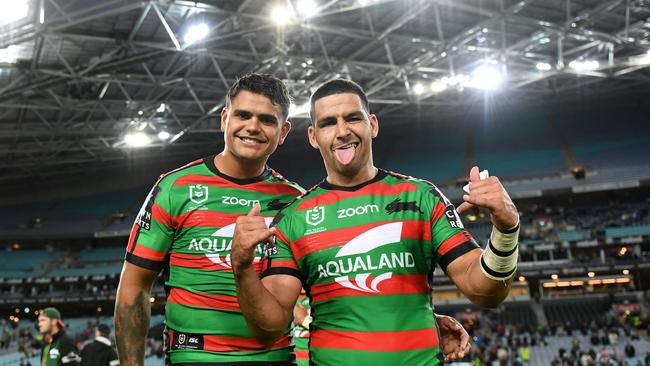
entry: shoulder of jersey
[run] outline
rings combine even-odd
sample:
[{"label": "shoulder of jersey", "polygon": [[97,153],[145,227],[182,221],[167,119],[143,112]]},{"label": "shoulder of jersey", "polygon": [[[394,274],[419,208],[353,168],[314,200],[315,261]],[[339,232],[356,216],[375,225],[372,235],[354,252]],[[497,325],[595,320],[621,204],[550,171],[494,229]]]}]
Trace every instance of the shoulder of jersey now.
[{"label": "shoulder of jersey", "polygon": [[407,182],[415,184],[424,188],[430,188],[428,189],[435,187],[435,185],[429,181],[424,179],[418,178],[411,176],[406,175],[395,172],[390,171],[386,171],[388,175],[393,177],[399,180],[407,181]]},{"label": "shoulder of jersey", "polygon": [[296,193],[301,195],[305,192],[304,188],[297,183],[289,180],[287,179],[281,174],[275,170],[271,168],[270,167],[271,172],[271,176],[276,179],[283,183],[284,183],[296,189]]},{"label": "shoulder of jersey", "polygon": [[164,183],[173,183],[177,179],[187,174],[191,174],[191,169],[199,166],[203,163],[203,159],[197,159],[171,171],[161,174],[158,179],[157,184]]}]

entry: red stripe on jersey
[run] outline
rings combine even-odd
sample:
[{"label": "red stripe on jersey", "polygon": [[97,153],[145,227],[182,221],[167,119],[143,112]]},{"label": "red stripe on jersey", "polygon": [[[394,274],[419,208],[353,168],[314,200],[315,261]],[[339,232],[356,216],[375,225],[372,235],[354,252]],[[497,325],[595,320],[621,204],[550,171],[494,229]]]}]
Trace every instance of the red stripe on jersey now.
[{"label": "red stripe on jersey", "polygon": [[240,309],[236,296],[205,294],[194,293],[180,288],[172,288],[168,300],[169,302],[183,305],[219,310],[239,311]]},{"label": "red stripe on jersey", "polygon": [[244,214],[232,214],[203,210],[195,210],[176,216],[172,217],[173,227],[177,229],[188,227],[223,227],[236,222],[236,219]]},{"label": "red stripe on jersey", "polygon": [[439,201],[435,206],[432,212],[431,219],[432,220],[430,220],[432,224],[434,223],[443,216],[445,215],[445,205],[441,202]]},{"label": "red stripe on jersey", "polygon": [[309,351],[307,350],[294,350],[296,358],[296,359],[303,360],[308,360],[309,358]]},{"label": "red stripe on jersey", "polygon": [[168,252],[161,252],[147,247],[143,245],[138,243],[135,247],[133,254],[139,257],[144,258],[150,260],[159,262],[164,260]]},{"label": "red stripe on jersey", "polygon": [[293,260],[272,260],[271,263],[271,268],[279,267],[295,269],[297,270],[298,268],[296,262]]},{"label": "red stripe on jersey", "polygon": [[465,234],[465,232],[460,232],[446,239],[440,246],[437,251],[439,255],[444,255],[458,245],[463,243],[469,240],[468,235]]},{"label": "red stripe on jersey", "polygon": [[207,176],[192,174],[191,174],[178,178],[173,184],[173,186],[184,186],[196,184],[203,184],[214,187],[239,189],[251,191],[258,193],[280,195],[284,194],[297,195],[301,194],[301,192],[295,188],[285,183],[277,183],[259,182],[242,185],[240,185],[218,176]]},{"label": "red stripe on jersey", "polygon": [[[394,275],[389,279],[380,282],[377,288],[380,292],[368,292],[360,290],[355,290],[344,286],[335,281],[322,284],[312,285],[311,287],[312,301],[319,302],[339,297],[350,296],[371,296],[401,294],[428,294],[428,284],[426,275],[412,274],[409,275]],[[358,284],[354,278],[350,278],[351,285],[362,286],[368,287],[376,277],[368,277],[364,284]]]},{"label": "red stripe on jersey", "polygon": [[389,332],[350,332],[346,331],[318,329],[311,333],[310,347],[317,348],[328,348],[344,350],[351,350],[381,352],[392,352],[431,348],[438,347],[438,337],[436,329],[430,328],[425,329]]},{"label": "red stripe on jersey", "polygon": [[[290,343],[290,340],[288,336],[284,336],[270,346],[266,346],[260,343],[255,338],[233,337],[210,335],[203,335],[204,346],[203,349],[207,351],[218,352],[247,351],[252,351],[288,347]],[[176,332],[170,330],[169,333],[172,345]]]},{"label": "red stripe on jersey", "polygon": [[[336,229],[310,235],[303,237],[291,243],[291,249],[297,262],[304,256],[310,254],[316,251],[344,245],[354,238],[373,228],[390,223],[392,223],[387,221],[385,222],[379,222],[339,229]],[[407,238],[429,240],[431,239],[430,223],[426,221],[414,220],[404,220],[400,238]]]},{"label": "red stripe on jersey", "polygon": [[171,215],[164,209],[156,203],[154,203],[152,207],[152,218],[160,223],[165,225],[171,228],[173,228]]},{"label": "red stripe on jersey", "polygon": [[333,190],[310,199],[305,200],[297,207],[295,211],[299,211],[312,208],[321,205],[329,205],[342,199],[370,195],[379,195],[383,196],[398,195],[404,192],[414,191],[419,189],[418,185],[408,182],[403,182],[393,185],[378,182],[366,186],[355,191],[343,191]]},{"label": "red stripe on jersey", "polygon": [[[179,267],[221,271],[232,271],[230,264],[226,261],[226,256],[221,255],[218,259],[213,260],[202,254],[197,255],[177,253],[170,253],[170,265]],[[253,268],[257,273],[261,273],[262,269],[262,263],[258,260],[253,261]],[[211,255],[217,256],[216,253]]]},{"label": "red stripe on jersey", "polygon": [[136,243],[136,239],[138,235],[140,228],[140,226],[136,223],[134,223],[131,229],[130,235],[129,236],[127,248],[127,252],[131,252],[135,249]]}]

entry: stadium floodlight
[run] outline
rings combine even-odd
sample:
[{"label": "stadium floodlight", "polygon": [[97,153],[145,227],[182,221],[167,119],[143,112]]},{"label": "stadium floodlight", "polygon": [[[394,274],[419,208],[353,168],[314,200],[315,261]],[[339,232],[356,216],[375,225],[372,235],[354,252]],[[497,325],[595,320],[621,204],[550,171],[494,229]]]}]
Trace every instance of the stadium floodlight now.
[{"label": "stadium floodlight", "polygon": [[589,278],[591,278],[595,277],[595,273],[593,272],[588,272],[588,274],[587,274]]},{"label": "stadium floodlight", "polygon": [[577,71],[590,71],[598,69],[600,65],[599,66],[599,61],[595,60],[586,60],[584,61],[574,60],[569,63],[569,67]]},{"label": "stadium floodlight", "polygon": [[277,5],[273,7],[271,13],[271,17],[274,22],[279,26],[283,26],[287,24],[292,22],[293,18],[293,15],[290,10],[286,7],[282,5]]},{"label": "stadium floodlight", "polygon": [[3,3],[3,9],[0,13],[0,27],[19,21],[25,18],[29,15],[29,0],[14,0]]},{"label": "stadium floodlight", "polygon": [[436,80],[438,81],[434,81],[431,85],[431,88],[432,92],[437,93],[439,93],[447,89],[447,84],[440,80]]},{"label": "stadium floodlight", "polygon": [[308,116],[309,110],[310,110],[310,106],[309,102],[306,102],[299,105],[297,105],[293,103],[290,104],[289,113],[289,118],[301,117]]},{"label": "stadium floodlight", "polygon": [[650,64],[650,50],[646,53],[629,57],[629,61],[631,65],[646,65]]},{"label": "stadium floodlight", "polygon": [[0,63],[11,64],[16,63],[18,59],[18,46],[14,45],[11,45],[6,48],[2,49],[0,49]]},{"label": "stadium floodlight", "polygon": [[413,91],[416,95],[420,95],[424,93],[425,89],[424,85],[420,83],[416,83],[413,87]]},{"label": "stadium floodlight", "polygon": [[151,138],[146,133],[142,132],[136,132],[132,133],[127,133],[124,138],[125,144],[131,147],[143,147],[151,144]]},{"label": "stadium floodlight", "polygon": [[200,40],[205,38],[209,32],[209,28],[207,24],[203,23],[199,23],[190,26],[185,33],[183,37],[185,44],[189,45],[194,43]]},{"label": "stadium floodlight", "polygon": [[538,62],[536,65],[537,70],[543,71],[547,71],[551,70],[552,67],[551,64],[544,62]]},{"label": "stadium floodlight", "polygon": [[318,8],[316,3],[312,0],[299,0],[296,5],[296,9],[298,13],[307,18],[308,18],[314,15],[318,12]]},{"label": "stadium floodlight", "polygon": [[166,109],[166,105],[165,103],[161,103],[157,109],[156,108],[156,112],[160,113],[164,113]]},{"label": "stadium floodlight", "polygon": [[159,140],[164,141],[168,140],[171,136],[169,132],[164,130],[158,133],[157,136]]},{"label": "stadium floodlight", "polygon": [[499,69],[497,65],[483,65],[475,69],[471,76],[471,80],[466,86],[471,87],[478,89],[485,90],[495,90],[501,87],[503,80],[503,76]]}]

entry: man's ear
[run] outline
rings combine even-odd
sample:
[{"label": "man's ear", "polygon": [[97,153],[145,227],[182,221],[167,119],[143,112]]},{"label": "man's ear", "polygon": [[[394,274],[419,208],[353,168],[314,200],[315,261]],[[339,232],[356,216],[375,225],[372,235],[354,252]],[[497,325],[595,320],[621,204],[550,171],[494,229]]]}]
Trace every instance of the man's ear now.
[{"label": "man's ear", "polygon": [[281,128],[281,134],[279,142],[279,144],[283,144],[287,136],[291,129],[292,125],[290,121],[288,120],[286,120],[283,124]]},{"label": "man's ear", "polygon": [[370,124],[371,126],[372,138],[376,138],[378,135],[379,131],[379,127],[378,120],[375,114],[371,114],[369,117]]},{"label": "man's ear", "polygon": [[224,107],[221,112],[221,116],[220,127],[221,132],[225,132],[226,128],[227,121],[228,117],[228,108],[226,107]]},{"label": "man's ear", "polygon": [[315,133],[313,125],[310,125],[308,129],[308,134],[310,146],[311,145],[314,149],[318,149],[319,148],[315,138]]}]

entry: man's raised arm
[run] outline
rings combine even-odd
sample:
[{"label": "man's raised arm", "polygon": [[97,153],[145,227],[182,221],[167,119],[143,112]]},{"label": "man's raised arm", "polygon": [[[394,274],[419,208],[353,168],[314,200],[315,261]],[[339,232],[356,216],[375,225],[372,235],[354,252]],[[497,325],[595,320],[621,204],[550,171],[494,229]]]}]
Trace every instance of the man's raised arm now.
[{"label": "man's raised arm", "polygon": [[252,265],[256,248],[258,244],[272,241],[275,233],[273,228],[269,229],[266,225],[263,217],[259,216],[260,208],[256,203],[248,215],[238,217],[233,238],[231,253],[231,261],[237,288],[237,297],[242,311],[252,332],[259,341],[265,344],[271,344],[283,335],[291,320],[293,308],[301,289],[301,283],[296,277],[288,275],[275,275],[265,278],[263,284]]},{"label": "man's raised arm", "polygon": [[470,179],[471,185],[469,194],[463,196],[464,202],[458,208],[459,214],[475,207],[481,207],[489,210],[493,228],[491,236],[487,246],[482,251],[478,249],[467,252],[450,263],[446,269],[448,275],[460,290],[474,303],[481,306],[493,308],[498,306],[508,295],[517,264],[518,254],[519,217],[517,209],[497,177],[489,177],[480,180],[478,167],[473,167],[470,173]]}]

